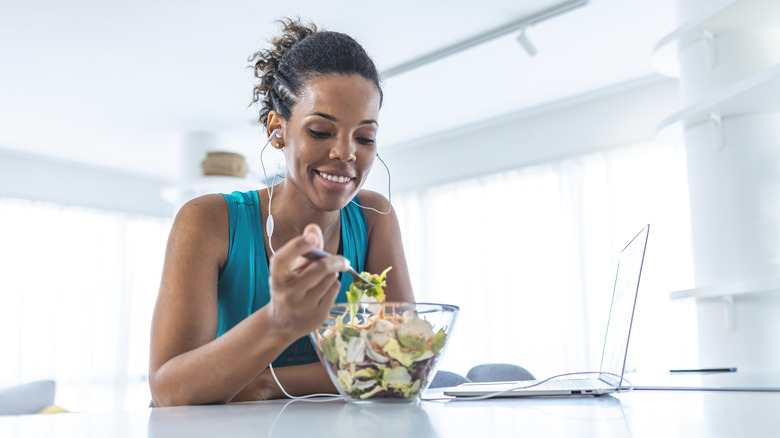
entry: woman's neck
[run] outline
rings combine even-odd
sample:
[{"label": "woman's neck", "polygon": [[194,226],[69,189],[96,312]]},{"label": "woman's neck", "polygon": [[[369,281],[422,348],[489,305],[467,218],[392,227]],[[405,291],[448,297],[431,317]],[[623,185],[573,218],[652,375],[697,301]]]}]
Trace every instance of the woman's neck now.
[{"label": "woman's neck", "polygon": [[[273,216],[274,224],[273,240],[275,250],[291,239],[301,234],[306,226],[312,223],[316,224],[321,228],[323,233],[325,250],[335,253],[340,239],[340,211],[325,211],[316,209],[308,199],[292,187],[283,182],[274,187],[270,212]],[[261,210],[267,210],[268,202],[267,198],[263,204],[266,208]],[[264,224],[269,212],[264,211]]]}]

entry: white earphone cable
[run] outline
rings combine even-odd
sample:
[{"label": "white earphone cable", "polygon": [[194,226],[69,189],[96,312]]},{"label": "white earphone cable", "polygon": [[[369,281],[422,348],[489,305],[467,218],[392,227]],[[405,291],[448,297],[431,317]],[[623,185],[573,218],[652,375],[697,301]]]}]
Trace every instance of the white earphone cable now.
[{"label": "white earphone cable", "polygon": [[274,229],[274,221],[271,212],[271,205],[273,190],[277,176],[284,178],[280,174],[275,174],[272,181],[269,183],[263,160],[263,153],[268,145],[274,137],[281,138],[280,129],[275,129],[268,138],[261,151],[260,157],[261,167],[263,171],[263,174],[266,185],[266,190],[269,196],[268,205],[268,217],[266,221],[265,228],[268,238],[269,247],[272,254],[275,254],[271,240]]},{"label": "white earphone cable", "polygon": [[[533,381],[529,384],[521,384],[502,391],[496,391],[480,396],[437,397],[427,398],[423,397],[421,401],[473,401],[489,399],[501,396],[505,396],[515,390],[532,388],[543,384],[549,381],[563,377],[590,374],[608,375],[616,378],[620,380],[618,391],[633,391],[633,385],[629,380],[622,376],[613,373],[592,371],[559,374],[552,376],[543,380]],[[298,400],[312,402],[322,402],[340,399],[346,400],[345,396],[338,394],[319,393],[302,396],[292,396],[283,388],[274,371],[272,364],[269,364],[269,369],[276,383],[284,395],[293,400]],[[628,386],[624,387],[622,382],[626,382]]]},{"label": "white earphone cable", "polygon": [[[592,374],[608,375],[619,379],[618,391],[633,391],[633,385],[629,380],[622,376],[612,373],[596,371],[586,371],[584,372],[576,372],[560,374],[541,380],[533,381],[529,384],[522,384],[500,391],[491,392],[480,396],[459,396],[455,397],[447,396],[443,397],[423,398],[424,401],[470,401],[483,400],[502,396],[506,396],[515,390],[532,388],[543,384],[549,381],[569,376]],[[624,387],[622,382],[626,382],[628,386]],[[591,394],[595,396],[600,394]]]},{"label": "white earphone cable", "polygon": [[289,398],[295,400],[299,400],[311,402],[320,402],[331,401],[337,399],[344,399],[344,396],[337,394],[322,393],[305,395],[306,396],[293,396],[288,393],[283,387],[277,377],[274,371],[272,364],[269,364],[269,369],[271,373],[274,380],[284,395]]},{"label": "white earphone cable", "polygon": [[384,166],[386,170],[388,177],[388,207],[387,211],[383,212],[378,210],[371,207],[366,207],[356,203],[353,199],[352,203],[365,210],[371,210],[377,213],[385,215],[390,214],[392,207],[391,196],[392,198],[391,189],[391,177],[390,173],[389,168],[379,155],[377,152],[376,156]]},{"label": "white earphone cable", "polygon": [[[280,129],[275,129],[268,138],[261,150],[260,161],[266,186],[266,190],[268,194],[268,216],[265,225],[265,230],[268,238],[269,246],[271,253],[275,253],[271,240],[274,229],[274,220],[271,211],[271,204],[273,193],[273,189],[276,183],[277,176],[282,179],[285,177],[279,174],[275,174],[272,181],[268,180],[263,158],[263,153],[274,137],[281,138]],[[374,208],[361,205],[352,200],[351,203],[365,210],[371,210],[377,213],[385,215],[390,213],[392,209],[391,179],[391,175],[388,167],[382,158],[377,153],[376,156],[385,167],[388,177],[388,207],[387,211],[380,211]]]}]

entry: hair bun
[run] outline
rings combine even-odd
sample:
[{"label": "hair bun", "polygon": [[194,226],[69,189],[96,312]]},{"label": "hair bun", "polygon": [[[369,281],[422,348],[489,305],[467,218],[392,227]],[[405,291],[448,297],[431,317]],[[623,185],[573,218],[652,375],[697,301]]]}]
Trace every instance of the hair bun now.
[{"label": "hair bun", "polygon": [[292,111],[308,81],[313,77],[337,74],[362,76],[376,84],[380,97],[380,106],[382,99],[382,92],[376,67],[364,49],[354,38],[340,32],[321,31],[313,24],[303,25],[299,19],[287,19],[277,21],[283,26],[281,34],[270,41],[271,48],[254,53],[249,59],[253,66],[255,75],[260,81],[254,88],[252,102],[260,105],[259,121],[267,126],[270,111],[275,111],[285,120],[289,120]]},{"label": "hair bun", "polygon": [[280,65],[285,54],[296,44],[317,32],[317,26],[311,23],[307,26],[301,23],[299,19],[285,18],[277,21],[282,27],[281,35],[271,40],[272,48],[255,52],[248,60],[254,63],[254,75],[261,81],[253,90],[253,103],[262,103],[259,119],[265,126],[269,112],[274,108],[271,92],[276,82],[276,74],[279,70]]}]

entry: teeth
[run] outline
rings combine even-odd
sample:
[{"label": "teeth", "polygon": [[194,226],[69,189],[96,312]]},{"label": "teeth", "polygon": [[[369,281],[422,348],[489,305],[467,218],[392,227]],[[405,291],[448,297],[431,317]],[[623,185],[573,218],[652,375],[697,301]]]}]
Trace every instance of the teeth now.
[{"label": "teeth", "polygon": [[324,178],[334,182],[341,183],[345,183],[349,181],[351,179],[348,177],[331,175],[320,172],[317,172]]}]

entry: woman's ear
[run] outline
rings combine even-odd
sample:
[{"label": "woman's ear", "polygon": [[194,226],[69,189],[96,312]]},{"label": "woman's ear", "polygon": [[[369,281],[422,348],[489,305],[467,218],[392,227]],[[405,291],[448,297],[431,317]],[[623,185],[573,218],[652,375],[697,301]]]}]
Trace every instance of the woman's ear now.
[{"label": "woman's ear", "polygon": [[281,149],[284,145],[284,140],[282,132],[283,126],[283,120],[280,114],[273,110],[269,112],[267,123],[267,135],[270,139],[271,143],[274,148]]}]

